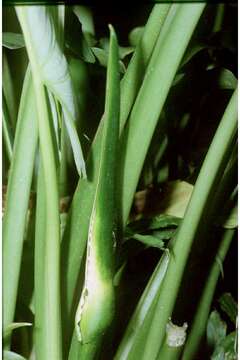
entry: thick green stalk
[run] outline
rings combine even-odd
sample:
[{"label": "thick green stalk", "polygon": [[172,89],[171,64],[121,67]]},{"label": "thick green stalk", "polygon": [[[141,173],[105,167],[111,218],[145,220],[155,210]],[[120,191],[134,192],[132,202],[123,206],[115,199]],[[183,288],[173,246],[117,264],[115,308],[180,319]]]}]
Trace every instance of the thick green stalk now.
[{"label": "thick green stalk", "polygon": [[174,306],[185,267],[194,237],[198,229],[206,206],[208,202],[209,197],[217,185],[221,178],[233,145],[234,138],[237,130],[237,91],[235,91],[226,109],[203,164],[192,195],[184,220],[181,224],[175,239],[174,244],[171,250],[174,255],[170,260],[167,272],[163,282],[159,299],[146,345],[145,351],[143,357],[144,360],[150,359],[155,359],[165,335],[165,329],[167,322],[173,311]]},{"label": "thick green stalk", "polygon": [[44,307],[46,324],[44,327],[47,331],[45,332],[44,345],[45,352],[44,359],[61,360],[62,356],[61,333],[60,298],[60,228],[59,209],[58,186],[56,166],[55,161],[53,141],[50,126],[50,118],[48,111],[44,86],[41,80],[41,76],[38,71],[39,67],[37,58],[35,58],[34,45],[31,38],[31,34],[28,25],[26,15],[26,7],[16,7],[17,15],[22,28],[23,33],[32,71],[35,96],[36,100],[40,146],[44,178],[44,183],[46,191],[46,213],[45,246],[45,260],[44,293]]},{"label": "thick green stalk", "polygon": [[127,73],[123,78],[121,82],[121,100],[120,123],[120,133],[124,126],[128,117],[135,100],[137,94],[140,87],[151,55],[155,45],[163,28],[165,21],[170,10],[172,6],[171,4],[158,4],[154,6],[147,23],[142,37],[137,46],[135,50],[130,63],[127,69]]},{"label": "thick green stalk", "polygon": [[234,236],[235,230],[233,229],[227,229],[224,233],[216,256],[211,268],[198,306],[189,335],[188,335],[186,344],[184,348],[183,356],[183,360],[190,360],[195,358],[198,347],[203,336],[206,330],[207,321],[208,319],[212,302],[216,287],[221,270],[219,265],[219,261],[223,263],[226,255],[230,246],[232,240]]},{"label": "thick green stalk", "polygon": [[172,347],[168,346],[168,345],[165,340],[162,348],[160,353],[158,355],[157,359],[160,360],[164,359],[165,360],[174,360],[181,359],[181,354],[183,350],[183,346],[176,347]]},{"label": "thick green stalk", "polygon": [[79,341],[83,343],[88,343],[96,339],[98,336],[103,334],[111,322],[114,314],[115,300],[113,280],[114,274],[114,255],[116,246],[114,237],[116,232],[117,210],[116,184],[117,156],[118,152],[119,132],[120,92],[118,46],[117,39],[113,29],[110,25],[110,35],[109,56],[107,72],[106,98],[104,115],[103,132],[101,150],[100,164],[97,187],[91,215],[88,238],[85,278],[84,286],[76,315],[76,329]]},{"label": "thick green stalk", "polygon": [[37,123],[35,120],[35,100],[32,94],[33,90],[30,71],[27,71],[23,88],[18,117],[12,161],[7,191],[7,197],[5,211],[3,221],[3,305],[4,327],[13,321],[15,309],[21,262],[23,244],[26,220],[32,177],[36,149],[38,136]]},{"label": "thick green stalk", "polygon": [[[137,306],[124,334],[124,335],[114,359],[117,360],[124,359],[133,360],[136,358],[140,358],[145,346],[145,340],[149,330],[156,305],[161,289],[161,284],[163,280],[163,277],[166,272],[169,257],[167,253],[163,254],[161,261],[158,264]],[[213,206],[215,211],[224,204],[223,195],[226,191],[226,187],[232,190],[232,183],[235,179],[236,159],[236,148],[232,155],[224,174],[224,176],[218,189],[217,190],[217,194],[214,195],[214,202]],[[176,348],[169,347],[165,341],[158,356],[159,359],[172,359],[177,359],[182,352],[183,346]],[[216,214],[214,214],[212,218],[216,218]],[[229,196],[228,191],[227,194]]]},{"label": "thick green stalk", "polygon": [[144,339],[146,335],[145,330],[148,332],[149,326],[147,326],[148,321],[151,321],[152,313],[156,305],[157,300],[159,295],[160,287],[165,275],[169,261],[170,254],[166,251],[162,256],[145,290],[128,324],[127,328],[125,332],[114,359],[117,360],[133,359],[137,356],[136,352],[138,347],[141,354],[144,344],[143,338]]},{"label": "thick green stalk", "polygon": [[97,340],[90,343],[86,344],[83,345],[79,343],[76,332],[74,331],[70,349],[68,357],[68,360],[74,360],[78,359],[85,360],[83,359],[92,360],[96,359],[96,355],[101,347],[102,339],[101,335]]},{"label": "thick green stalk", "polygon": [[182,4],[178,8],[165,36],[160,47],[156,46],[146,73],[144,80],[133,108],[125,131],[122,138],[121,152],[122,160],[122,174],[120,178],[122,193],[122,208],[123,223],[126,223],[129,213],[134,195],[145,158],[150,143],[162,109],[180,62],[194,30],[206,4]]},{"label": "thick green stalk", "polygon": [[44,288],[45,302],[44,306],[46,323],[45,326],[47,332],[45,332],[45,350],[46,348],[45,358],[61,360],[61,327],[60,304],[60,229],[59,208],[58,187],[57,174],[54,155],[54,150],[52,140],[48,114],[47,111],[46,95],[44,91],[44,87],[39,79],[33,75],[35,92],[37,99],[37,104],[40,145],[43,166],[44,182],[46,193],[46,220],[45,251]]},{"label": "thick green stalk", "polygon": [[[73,316],[75,309],[74,302],[74,292],[76,288],[79,273],[85,250],[90,217],[97,181],[100,157],[102,125],[100,125],[89,154],[87,162],[87,172],[89,181],[80,178],[78,186],[73,199],[68,222],[65,232],[63,242],[63,254],[68,253],[68,257],[62,256],[62,266],[61,264],[63,285],[62,288],[63,298],[65,302],[65,306],[63,306],[63,319],[65,325],[69,320],[69,315]],[[143,37],[140,41],[131,60],[125,75],[121,83],[120,129],[123,128],[127,120],[128,115],[138,91],[142,78],[156,42],[159,33],[163,25],[159,20],[160,15],[167,8],[165,4],[155,5],[145,28]],[[144,62],[142,62],[142,56],[144,56]],[[132,101],[128,102],[131,96]],[[128,107],[128,112],[126,112],[126,107]],[[67,331],[70,330],[68,325]],[[101,124],[104,122],[102,118]]]}]

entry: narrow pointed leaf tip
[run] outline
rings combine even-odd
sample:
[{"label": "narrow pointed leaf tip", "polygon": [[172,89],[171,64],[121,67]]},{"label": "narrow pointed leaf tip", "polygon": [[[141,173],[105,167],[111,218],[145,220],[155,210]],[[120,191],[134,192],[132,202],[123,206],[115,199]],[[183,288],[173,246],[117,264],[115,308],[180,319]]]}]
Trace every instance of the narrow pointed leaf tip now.
[{"label": "narrow pointed leaf tip", "polygon": [[108,24],[108,27],[110,32],[110,36],[115,36],[116,38],[116,34],[114,29],[112,25],[110,24]]},{"label": "narrow pointed leaf tip", "polygon": [[115,305],[115,294],[113,282],[114,276],[114,261],[115,253],[113,232],[115,227],[116,215],[115,191],[116,185],[116,163],[119,135],[120,90],[120,85],[118,61],[118,48],[117,39],[112,28],[110,28],[110,42],[107,75],[106,94],[102,144],[97,186],[89,226],[84,286],[79,303],[75,318],[75,327],[78,340],[83,344],[91,343],[103,335],[110,325],[114,317]]}]

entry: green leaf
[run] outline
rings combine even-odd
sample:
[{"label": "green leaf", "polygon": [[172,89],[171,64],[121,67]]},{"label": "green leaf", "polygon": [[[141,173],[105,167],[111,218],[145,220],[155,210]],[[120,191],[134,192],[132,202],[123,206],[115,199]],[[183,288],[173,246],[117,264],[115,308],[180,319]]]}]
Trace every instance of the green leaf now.
[{"label": "green leaf", "polygon": [[108,58],[108,54],[106,50],[100,48],[94,47],[91,48],[91,49],[98,60],[100,64],[101,65],[105,67],[107,67]]},{"label": "green leaf", "polygon": [[[62,253],[68,252],[68,258],[62,256],[62,271],[61,275],[62,279],[63,289],[62,296],[64,300],[63,308],[64,308],[63,314],[64,332],[71,335],[72,330],[69,326],[69,319],[72,307],[75,305],[74,299],[75,289],[79,288],[78,281],[80,269],[83,263],[84,256],[90,217],[98,176],[102,133],[103,117],[92,146],[90,150],[87,162],[87,168],[90,175],[91,181],[80,180],[78,186],[74,195],[66,229],[64,235]],[[154,6],[145,28],[143,37],[136,48],[133,56],[131,59],[126,72],[121,82],[120,127],[120,132],[122,132],[142,81],[147,66],[163,23],[166,17],[168,11],[171,6],[170,4],[159,4]]]},{"label": "green leaf", "polygon": [[3,46],[9,49],[17,49],[25,47],[25,44],[24,39],[22,34],[7,32],[3,32],[2,37],[2,42]]},{"label": "green leaf", "polygon": [[[65,35],[66,41],[66,45],[67,47],[75,56],[88,63],[95,63],[95,58],[90,46],[89,45],[82,31],[79,23],[76,18],[76,23],[74,23],[72,27],[74,27],[74,32],[70,31],[73,29],[69,29],[69,31],[66,31],[66,37]],[[79,33],[77,37],[76,38],[75,33]]]},{"label": "green leaf", "polygon": [[228,216],[226,220],[224,221],[223,226],[223,227],[228,229],[235,228],[238,226],[238,207],[236,206],[234,207],[233,207]]},{"label": "green leaf", "polygon": [[196,45],[191,45],[189,49],[188,48],[184,56],[182,61],[181,66],[182,67],[188,63],[194,56],[207,47],[206,45],[202,44],[194,44]]},{"label": "green leaf", "polygon": [[[180,226],[175,237],[169,246],[172,246],[172,251],[175,255],[170,260],[167,273],[163,283],[158,301],[145,346],[143,360],[156,357],[165,335],[165,328],[168,320],[172,315],[184,272],[194,239],[202,224],[203,219],[208,216],[206,204],[210,202],[210,196],[214,197],[216,186],[220,181],[229,159],[231,155],[235,137],[237,132],[237,91],[235,90],[228,104],[221,121],[213,139],[201,169],[183,221]],[[197,10],[196,3],[193,9]]]},{"label": "green leaf", "polygon": [[134,234],[132,238],[141,242],[145,245],[162,249],[164,246],[164,242],[157,237],[156,236],[148,235]]},{"label": "green leaf", "polygon": [[12,157],[13,153],[13,141],[14,137],[10,119],[9,113],[5,96],[4,92],[3,91],[2,98],[2,123],[3,139],[6,150],[6,152],[8,156],[9,163],[11,164]]},{"label": "green leaf", "polygon": [[175,227],[179,225],[181,223],[181,219],[178,217],[173,216],[169,215],[162,214],[149,218],[145,218],[138,220],[129,223],[126,229],[126,234],[125,238],[127,238],[133,234],[139,232],[144,232],[149,230],[153,230],[164,229],[171,227]]},{"label": "green leaf", "polygon": [[[153,53],[142,85],[129,117],[127,126],[122,138],[121,147],[122,148],[120,160],[121,167],[123,194],[123,220],[127,220],[136,188],[139,180],[140,170],[143,166],[156,126],[163,127],[163,119],[160,115],[183,55],[202,12],[204,8],[200,8],[200,4],[196,4],[192,7],[187,4],[173,4],[165,21]],[[185,31],[178,31],[183,27]],[[161,84],[161,92],[159,89],[159,84]],[[148,120],[146,128],[146,117]]]},{"label": "green leaf", "polygon": [[225,230],[221,239],[219,247],[215,256],[215,261],[213,261],[207,278],[196,310],[194,316],[191,326],[184,349],[183,357],[185,360],[189,360],[194,359],[198,351],[199,346],[206,333],[206,329],[211,306],[215,292],[221,269],[217,260],[223,262],[227,254],[229,248],[234,237],[235,230]]},{"label": "green leaf", "polygon": [[160,240],[166,241],[171,239],[174,235],[176,231],[176,229],[165,229],[163,230],[153,231],[153,236],[154,236]]},{"label": "green leaf", "polygon": [[3,222],[3,299],[4,319],[7,325],[13,321],[21,262],[22,251],[28,207],[33,170],[38,138],[38,131],[36,117],[37,117],[35,100],[30,69],[28,69],[25,77],[20,104],[13,153],[10,176],[8,183],[7,195],[5,211]]},{"label": "green leaf", "polygon": [[[10,118],[10,122],[12,129],[15,129],[16,122],[17,118],[17,112],[18,108],[16,94],[16,87],[15,78],[12,70],[10,66],[10,63],[9,58],[6,53],[6,50],[4,50],[2,56],[2,64],[3,70],[2,75],[2,79],[3,95],[6,101],[7,109],[8,109],[8,114]],[[10,109],[12,110],[10,112],[9,109]]]},{"label": "green leaf", "polygon": [[26,360],[26,358],[14,352],[5,350],[3,352],[3,360]]},{"label": "green leaf", "polygon": [[[107,50],[95,47],[92,47],[91,49],[98,60],[101,66],[107,67],[108,59],[108,52]],[[120,71],[123,73],[125,73],[126,70],[124,64],[119,60]]]},{"label": "green leaf", "polygon": [[24,16],[25,25],[29,31],[28,32],[28,41],[31,47],[31,56],[33,56],[35,69],[42,81],[55,96],[62,106],[63,112],[63,116],[68,134],[71,144],[76,165],[79,175],[86,177],[85,165],[81,148],[76,129],[77,113],[76,102],[73,87],[70,76],[66,59],[57,42],[56,37],[55,27],[47,7],[39,6],[30,6],[25,8]]},{"label": "green leaf", "polygon": [[[122,59],[133,52],[134,51],[134,47],[123,47],[119,46],[119,58]],[[103,38],[101,38],[99,42],[102,49],[107,51],[108,53],[109,47],[109,39],[105,37]]]},{"label": "green leaf", "polygon": [[224,338],[222,340],[217,346],[214,351],[212,357],[211,355],[211,360],[237,360],[238,356],[237,357],[236,347],[237,335],[235,331],[231,333]]},{"label": "green leaf", "polygon": [[152,218],[150,223],[149,225],[149,229],[153,230],[165,228],[174,226],[178,226],[181,222],[181,219],[178,217],[170,215],[161,214],[157,216]]},{"label": "green leaf", "polygon": [[218,80],[218,84],[221,89],[227,89],[234,90],[237,86],[237,79],[231,71],[227,69],[223,68],[220,73]]},{"label": "green leaf", "polygon": [[127,326],[126,330],[119,346],[116,354],[114,358],[116,360],[127,359],[132,360],[141,357],[136,357],[137,353],[142,353],[145,343],[144,339],[146,338],[151,322],[152,315],[160,292],[162,283],[164,279],[168,267],[170,256],[169,251],[166,251],[162,256],[151,277],[141,297]]},{"label": "green leaf", "polygon": [[91,10],[89,7],[79,5],[75,5],[74,7],[73,5],[73,11],[74,13],[77,17],[82,26],[82,30],[86,40],[89,46],[94,46],[96,42],[95,38],[95,33],[93,17]]},{"label": "green leaf", "polygon": [[226,323],[222,320],[218,312],[215,310],[216,311],[212,311],[209,317],[207,325],[207,341],[210,347],[214,348],[226,337],[227,327]]},{"label": "green leaf", "polygon": [[3,335],[5,341],[6,339],[6,338],[10,336],[13,330],[26,326],[32,326],[32,324],[27,322],[21,322],[19,323],[12,323],[8,325],[7,326],[4,330]]},{"label": "green leaf", "polygon": [[98,176],[98,181],[91,216],[88,236],[87,257],[85,272],[85,280],[76,315],[75,322],[75,327],[78,339],[83,344],[95,341],[102,335],[111,323],[114,313],[115,301],[113,281],[114,275],[115,241],[114,236],[116,223],[118,216],[117,203],[115,198],[117,174],[117,165],[116,161],[118,152],[119,136],[120,92],[120,81],[118,61],[118,47],[117,38],[115,33],[113,27],[109,24],[110,35],[109,57],[107,71],[106,97],[105,104],[103,128],[103,134],[101,150],[100,165]]},{"label": "green leaf", "polygon": [[132,47],[136,47],[138,43],[143,35],[144,29],[144,27],[139,27],[141,26],[137,27],[131,30],[128,37],[129,38],[129,42]]},{"label": "green leaf", "polygon": [[[234,206],[229,210],[230,209],[223,210],[223,214],[217,217],[216,225],[221,225],[223,228],[230,229],[236,228],[238,225],[238,205]],[[227,204],[228,206],[228,203]]]},{"label": "green leaf", "polygon": [[[38,125],[45,191],[46,206],[45,208],[46,216],[44,244],[45,251],[43,259],[45,267],[41,267],[44,271],[42,295],[44,315],[42,320],[44,333],[44,343],[43,350],[45,358],[58,359],[62,359],[61,328],[60,314],[61,310],[60,305],[60,236],[59,202],[58,184],[56,163],[54,145],[54,140],[51,129],[51,114],[48,106],[45,88],[46,82],[49,89],[53,91],[55,96],[61,103],[65,119],[65,123],[68,130],[70,125],[70,140],[78,141],[78,138],[72,138],[73,131],[76,130],[72,125],[71,111],[75,111],[74,104],[74,100],[71,94],[71,86],[70,77],[68,73],[66,60],[62,54],[56,40],[56,36],[51,17],[46,7],[42,6],[16,6],[16,12],[23,32],[32,71],[34,93],[36,102]],[[43,46],[39,46],[41,39],[45,40]],[[76,146],[72,142],[73,152],[76,152]]]},{"label": "green leaf", "polygon": [[221,309],[228,315],[233,324],[236,324],[237,312],[238,314],[237,308],[237,304],[236,302],[230,293],[225,293],[220,297],[219,301]]}]

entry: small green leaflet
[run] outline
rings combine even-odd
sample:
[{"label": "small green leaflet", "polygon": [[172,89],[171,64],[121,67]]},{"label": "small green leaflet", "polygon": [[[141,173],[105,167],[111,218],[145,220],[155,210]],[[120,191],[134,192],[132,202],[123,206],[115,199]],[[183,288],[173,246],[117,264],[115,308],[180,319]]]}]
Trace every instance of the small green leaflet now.
[{"label": "small green leaflet", "polygon": [[236,345],[237,335],[235,331],[231,333],[224,338],[215,349],[214,352],[211,357],[211,360],[237,360],[237,356]]},{"label": "small green leaflet", "polygon": [[174,235],[176,228],[180,223],[181,219],[176,217],[162,214],[149,218],[144,218],[133,222],[128,225],[126,229],[124,237],[125,241],[132,239],[139,241],[148,247],[154,247],[158,248],[162,250],[164,249],[164,242],[171,239]]},{"label": "small green leaflet", "polygon": [[[96,47],[92,47],[91,49],[97,59],[102,66],[107,67],[108,59],[108,52],[107,50]],[[122,61],[119,60],[120,72],[125,73],[126,69]]]},{"label": "small green leaflet", "polygon": [[234,324],[236,323],[237,313],[237,304],[236,302],[230,293],[225,293],[220,297],[219,301],[221,309],[228,315],[230,319]]},{"label": "small green leaflet", "polygon": [[215,309],[214,311],[212,311],[209,317],[207,325],[207,341],[210,347],[214,348],[225,338],[227,330],[227,326],[226,324],[221,318],[219,314]]},{"label": "small green leaflet", "polygon": [[2,45],[6,48],[13,50],[15,49],[19,49],[25,47],[25,44],[24,39],[22,34],[15,33],[9,32],[3,32],[2,37]]},{"label": "small green leaflet", "polygon": [[179,225],[181,221],[181,219],[177,217],[169,215],[161,214],[150,218],[145,218],[129,223],[127,229],[130,233],[134,233],[139,232],[150,230],[155,230],[162,229],[170,227],[175,227]]}]

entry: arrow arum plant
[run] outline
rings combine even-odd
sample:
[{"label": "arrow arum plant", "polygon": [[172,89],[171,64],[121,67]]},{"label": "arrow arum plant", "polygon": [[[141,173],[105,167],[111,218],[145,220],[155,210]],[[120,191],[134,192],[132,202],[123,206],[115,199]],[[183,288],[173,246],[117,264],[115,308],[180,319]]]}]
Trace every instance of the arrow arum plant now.
[{"label": "arrow arum plant", "polygon": [[[235,5],[208,6],[204,3],[168,3],[134,9],[135,29],[130,15],[126,26],[113,20],[107,31],[108,17],[99,15],[98,7],[72,6],[17,6],[5,9],[3,42],[3,309],[4,359],[71,360],[109,359],[122,360],[214,359],[229,354],[236,359],[236,285],[232,280],[236,265],[236,240],[237,97],[235,24],[233,20]],[[20,99],[18,93],[20,83],[22,88]],[[220,319],[227,314],[226,322]],[[17,63],[22,55],[21,66]]]}]

